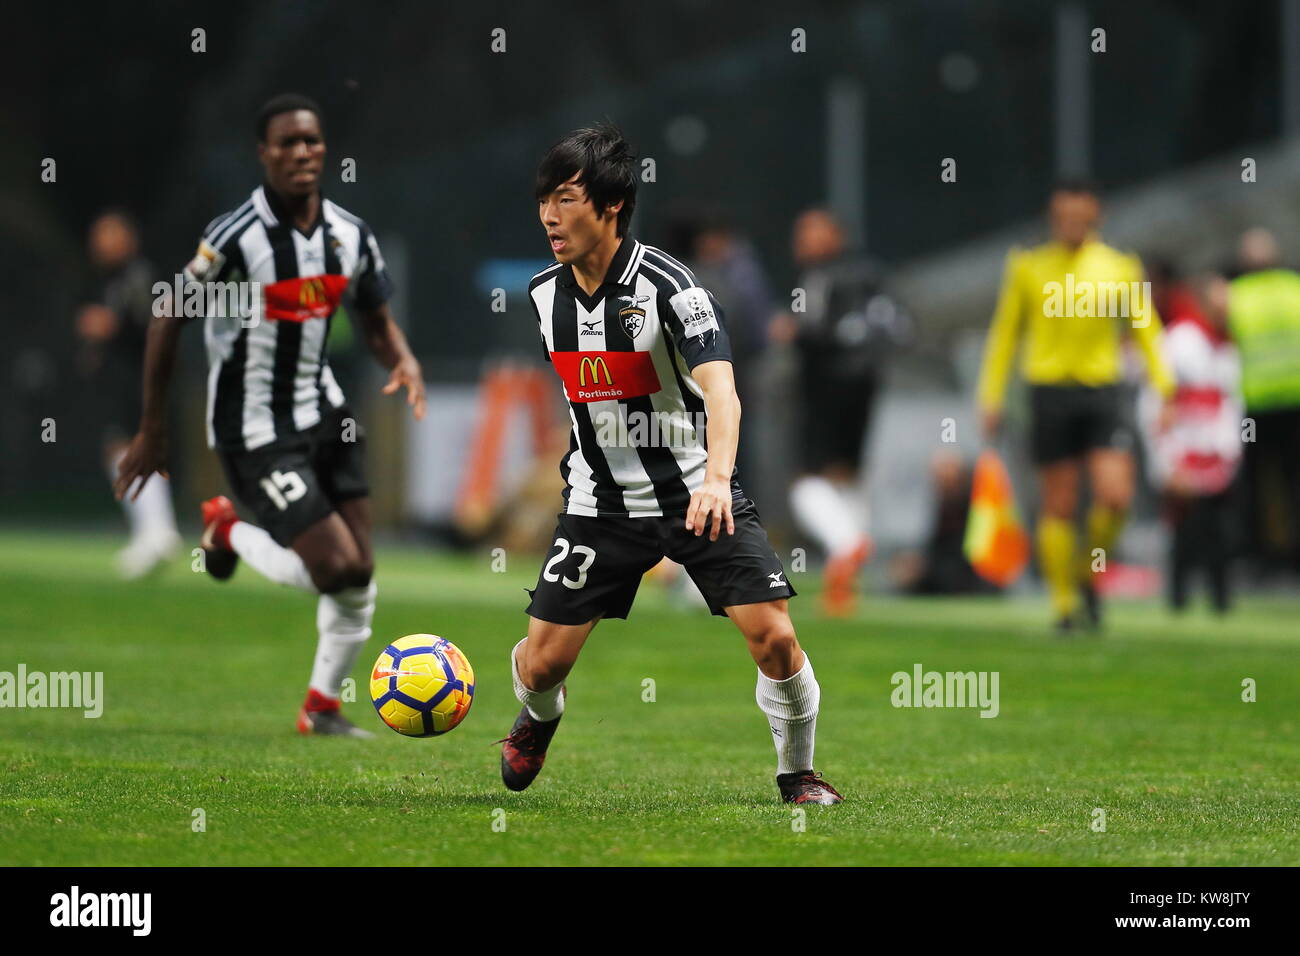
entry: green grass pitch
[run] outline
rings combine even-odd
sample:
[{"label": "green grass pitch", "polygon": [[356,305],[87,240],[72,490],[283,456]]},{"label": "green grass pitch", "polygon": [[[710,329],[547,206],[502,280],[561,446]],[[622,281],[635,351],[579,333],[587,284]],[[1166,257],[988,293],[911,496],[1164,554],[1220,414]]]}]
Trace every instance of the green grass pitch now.
[{"label": "green grass pitch", "polygon": [[[770,735],[754,703],[754,668],[730,623],[674,607],[647,581],[630,621],[600,625],[570,681],[569,708],[541,778],[524,794],[508,793],[500,785],[496,746],[517,712],[505,653],[524,634],[524,588],[536,578],[536,558],[512,557],[507,573],[492,573],[488,556],[450,559],[410,548],[379,553],[377,631],[356,669],[358,699],[347,712],[380,735],[372,741],[301,738],[292,729],[314,648],[314,601],[262,581],[245,567],[224,587],[188,570],[188,557],[149,582],[127,585],[113,578],[107,538],[0,533],[0,671],[103,671],[106,707],[98,720],[70,710],[0,709],[0,864],[189,865],[260,864],[470,865],[483,864],[897,864],[1047,865],[1294,864],[1300,861],[1300,598],[1249,598],[1223,622],[1199,611],[1176,621],[1152,603],[1116,604],[1104,640],[1051,638],[1042,604],[981,600],[925,601],[872,597],[854,621],[824,621],[816,613],[814,576],[795,574],[794,618],[823,688],[817,764],[848,799],[841,807],[809,808],[802,827],[777,797]],[[404,739],[382,727],[369,702],[364,679],[384,640],[427,630],[457,642],[477,669],[474,709],[461,727],[441,739]],[[970,710],[893,708],[890,675],[918,663],[928,670],[999,672],[1001,714],[989,720]],[[1257,702],[1242,702],[1243,679],[1257,681]],[[655,702],[643,701],[644,679],[655,680]],[[1096,807],[1105,811],[1105,832],[1093,828]]]}]

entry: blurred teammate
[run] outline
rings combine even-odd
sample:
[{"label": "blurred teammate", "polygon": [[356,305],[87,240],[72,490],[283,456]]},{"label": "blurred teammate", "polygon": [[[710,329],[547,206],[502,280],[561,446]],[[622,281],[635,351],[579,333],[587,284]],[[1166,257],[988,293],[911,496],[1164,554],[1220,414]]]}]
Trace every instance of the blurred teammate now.
[{"label": "blurred teammate", "polygon": [[530,602],[528,634],[510,653],[515,692],[523,707],[503,744],[502,780],[510,790],[523,790],[537,777],[565,707],[564,682],[590,633],[602,617],[627,618],[642,575],[666,556],[682,563],[716,615],[728,615],[742,632],[758,668],[756,699],[769,724],[778,753],[777,786],[785,802],[838,804],[840,795],[813,770],[814,734],[821,690],[788,616],[787,599],[795,594],[754,510],[737,483],[734,466],[740,410],[734,387],[728,338],[715,299],[680,262],[627,233],[636,198],[635,156],[617,128],[605,126],[573,132],[549,150],[538,169],[535,189],[540,220],[557,261],[532,279],[529,289],[546,355],[563,382],[573,423],[570,449],[560,464],[567,487],[555,537]]},{"label": "blurred teammate", "polygon": [[1159,428],[1160,397],[1148,389],[1141,398],[1142,420],[1152,453],[1147,456],[1153,484],[1163,492],[1165,515],[1172,529],[1169,566],[1168,599],[1173,609],[1180,610],[1186,605],[1190,576],[1197,569],[1205,570],[1215,610],[1225,612],[1231,601],[1230,563],[1233,529],[1229,490],[1242,456],[1241,426],[1243,411],[1240,395],[1240,365],[1235,347],[1226,337],[1228,292],[1226,280],[1216,275],[1199,279],[1194,290],[1173,282],[1163,300],[1166,320],[1163,350],[1176,383],[1172,413],[1166,429]]},{"label": "blurred teammate", "polygon": [[[85,408],[100,429],[109,481],[117,480],[118,468],[140,416],[140,383],[146,333],[152,312],[154,278],[150,264],[140,255],[136,228],[127,214],[113,210],[99,215],[89,228],[88,253],[95,272],[94,285],[77,315],[78,363],[90,392]],[[117,555],[118,570],[126,579],[140,578],[179,551],[181,540],[176,527],[168,477],[157,473],[147,481],[137,498],[121,502],[129,524],[130,541]]]},{"label": "blurred teammate", "polygon": [[[369,633],[375,602],[369,494],[363,470],[365,441],[323,355],[331,317],[346,293],[372,352],[391,372],[384,394],[405,388],[416,418],[424,417],[425,401],[421,369],[387,307],[391,284],[375,239],[366,224],[320,194],[325,144],[319,108],[310,99],[286,93],[269,101],[257,117],[258,154],[266,178],[245,203],[210,222],[185,273],[186,293],[238,288],[252,294],[250,317],[222,308],[206,310],[205,335],[209,356],[208,437],[238,498],[257,517],[257,525],[238,519],[230,500],[220,496],[203,503],[203,544],[208,572],[221,581],[231,576],[239,557],[269,579],[317,595],[318,649],[297,727],[303,733],[369,736],[340,713],[340,689]],[[166,465],[162,410],[184,311],[178,307],[151,322],[144,373],[144,407],[140,427],[125,458],[117,485],[119,497]]]},{"label": "blurred teammate", "polygon": [[872,409],[891,347],[907,339],[911,320],[896,302],[881,290],[878,272],[868,261],[848,254],[844,231],[829,211],[813,208],[800,215],[794,224],[793,255],[802,272],[796,285],[806,293],[805,310],[777,317],[771,329],[775,341],[794,343],[799,362],[801,475],[791,484],[790,499],[792,513],[801,527],[827,554],[823,603],[828,614],[843,615],[852,610],[858,573],[871,556],[870,523],[861,469]]},{"label": "blurred teammate", "polygon": [[[1021,373],[1030,386],[1031,454],[1039,474],[1041,506],[1037,529],[1038,557],[1060,631],[1067,632],[1083,620],[1091,629],[1101,626],[1101,608],[1093,574],[1099,555],[1109,556],[1122,528],[1134,489],[1132,438],[1126,426],[1121,388],[1121,335],[1128,330],[1145,356],[1149,380],[1163,399],[1172,393],[1173,381],[1160,349],[1160,322],[1143,281],[1141,262],[1104,244],[1096,233],[1101,207],[1095,189],[1083,182],[1064,182],[1052,191],[1048,209],[1052,240],[1031,250],[1013,249],[1008,257],[1001,291],[986,346],[977,394],[984,434],[990,440],[1000,429],[1009,372],[1019,350]],[[1086,477],[1091,487],[1091,505],[1082,537],[1075,528],[1081,481]]]}]

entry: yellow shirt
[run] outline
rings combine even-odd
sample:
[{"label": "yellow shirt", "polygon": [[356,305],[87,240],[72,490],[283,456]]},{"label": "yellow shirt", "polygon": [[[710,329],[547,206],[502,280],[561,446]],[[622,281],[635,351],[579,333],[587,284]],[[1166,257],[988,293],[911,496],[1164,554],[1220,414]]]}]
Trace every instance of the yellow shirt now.
[{"label": "yellow shirt", "polygon": [[1016,248],[1009,252],[999,299],[986,343],[978,390],[979,406],[994,411],[1003,405],[1011,365],[1024,337],[1019,369],[1026,381],[1033,384],[1102,386],[1119,382],[1121,375],[1120,331],[1129,329],[1144,355],[1152,385],[1164,396],[1173,393],[1174,381],[1160,350],[1161,326],[1139,258],[1119,252],[1099,240],[1090,238],[1075,251],[1055,241],[1027,250]]}]

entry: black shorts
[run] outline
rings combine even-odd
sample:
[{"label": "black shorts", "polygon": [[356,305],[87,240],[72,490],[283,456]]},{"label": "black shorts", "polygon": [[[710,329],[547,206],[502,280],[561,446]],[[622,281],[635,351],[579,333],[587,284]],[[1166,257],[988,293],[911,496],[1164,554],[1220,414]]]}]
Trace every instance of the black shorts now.
[{"label": "black shorts", "polygon": [[1042,465],[1081,456],[1090,450],[1101,448],[1132,448],[1133,438],[1123,411],[1123,394],[1120,386],[1046,385],[1031,385],[1030,390],[1031,422],[1031,455],[1035,464]]},{"label": "black shorts", "polygon": [[700,537],[684,528],[685,516],[637,517],[559,515],[554,541],[545,561],[526,613],[547,622],[566,625],[584,624],[599,617],[626,619],[643,575],[665,556],[682,564],[703,595],[713,615],[723,615],[726,607],[789,598],[797,593],[786,579],[782,562],[771,546],[752,500],[742,497],[733,499],[734,536],[722,531],[717,541],[710,541],[708,528]]},{"label": "black shorts", "polygon": [[265,529],[278,544],[288,547],[299,534],[334,511],[340,502],[370,494],[364,473],[365,435],[359,424],[346,429],[344,419],[354,419],[345,406],[329,414],[317,425],[294,440],[248,451],[221,452],[220,457],[229,483],[239,502],[253,513],[255,523]]}]

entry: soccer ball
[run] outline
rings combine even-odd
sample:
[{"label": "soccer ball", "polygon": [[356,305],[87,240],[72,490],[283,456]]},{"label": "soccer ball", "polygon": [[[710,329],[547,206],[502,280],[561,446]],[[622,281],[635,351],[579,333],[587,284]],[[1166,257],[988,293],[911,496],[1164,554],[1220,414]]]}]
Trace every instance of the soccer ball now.
[{"label": "soccer ball", "polygon": [[453,729],[464,719],[472,703],[474,691],[474,671],[465,655],[450,641],[431,634],[417,634],[403,637],[389,644],[375,662],[370,681],[370,691],[375,708],[380,717],[391,729],[406,736],[425,737],[441,735]]}]

